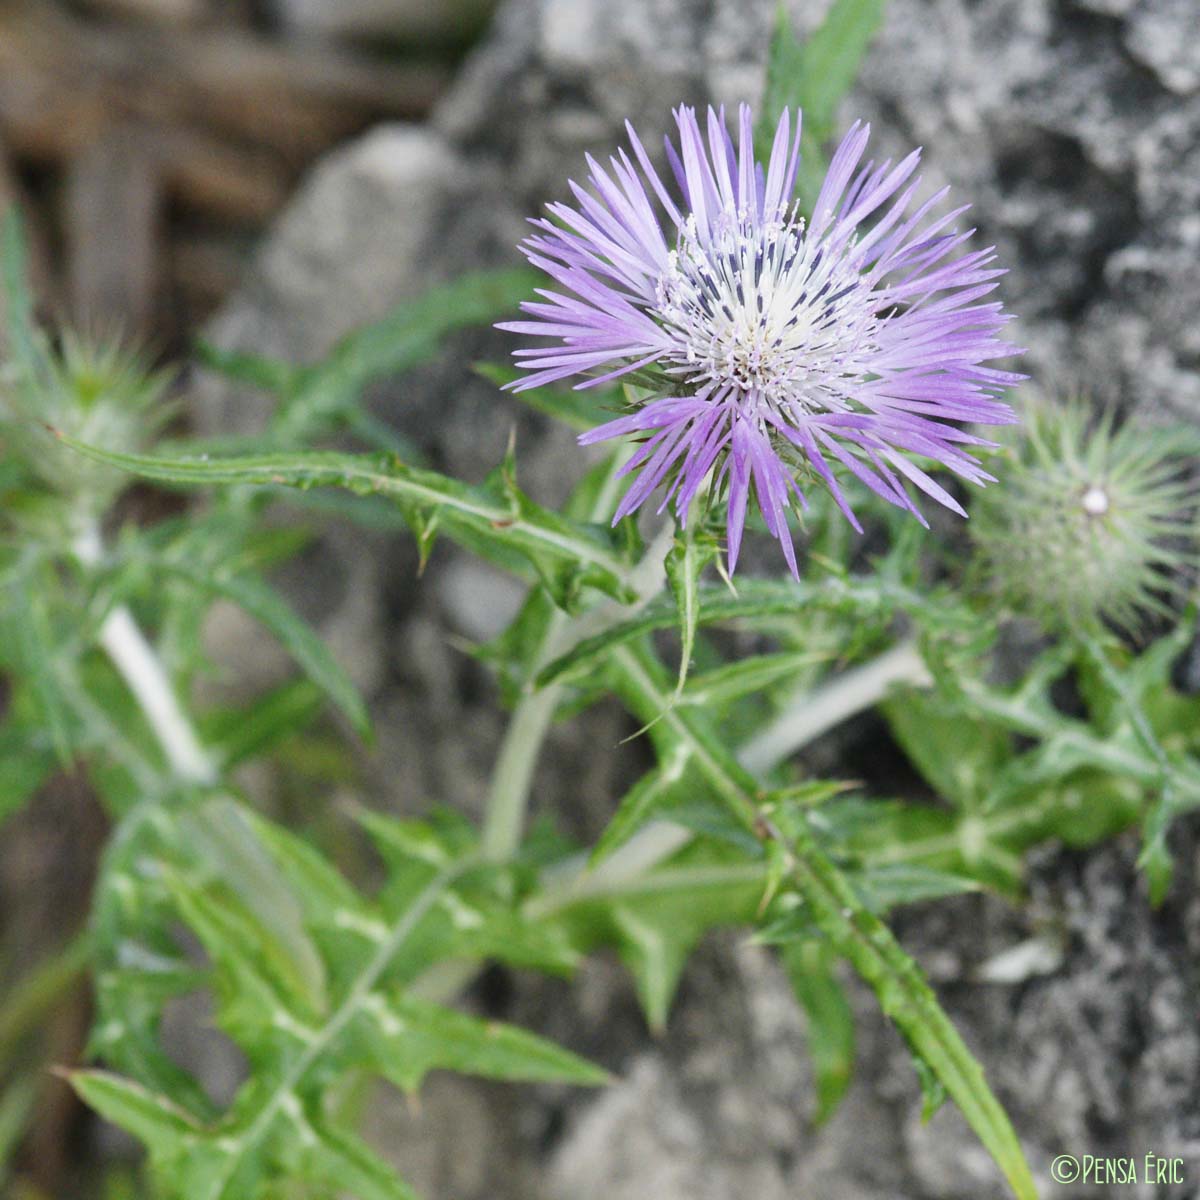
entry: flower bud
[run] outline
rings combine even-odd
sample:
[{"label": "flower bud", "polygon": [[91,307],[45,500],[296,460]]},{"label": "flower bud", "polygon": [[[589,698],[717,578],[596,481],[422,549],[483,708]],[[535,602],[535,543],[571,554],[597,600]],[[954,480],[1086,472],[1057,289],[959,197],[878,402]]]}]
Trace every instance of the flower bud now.
[{"label": "flower bud", "polygon": [[167,380],[161,373],[151,371],[133,352],[68,333],[54,350],[39,339],[26,361],[10,361],[0,381],[0,433],[8,450],[41,485],[43,498],[67,498],[73,510],[100,513],[128,481],[122,473],[62,447],[47,431],[59,432],[105,450],[132,451],[146,444],[169,413],[161,401]]},{"label": "flower bud", "polygon": [[1041,403],[1024,414],[1024,426],[1003,444],[1008,463],[995,468],[1003,486],[978,495],[972,505],[970,531],[990,587],[1006,604],[1052,628],[1093,628],[1106,623],[1134,633],[1148,615],[1165,612],[1184,580],[1200,562],[1197,540],[1195,462],[1200,439],[1192,429],[1147,429],[1127,424],[1117,429],[1110,413],[1096,417],[1082,400],[1075,399],[1063,404]]}]

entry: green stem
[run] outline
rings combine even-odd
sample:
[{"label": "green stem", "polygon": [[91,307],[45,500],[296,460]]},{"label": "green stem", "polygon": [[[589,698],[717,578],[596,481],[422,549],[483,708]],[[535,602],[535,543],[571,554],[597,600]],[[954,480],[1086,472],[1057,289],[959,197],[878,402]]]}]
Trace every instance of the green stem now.
[{"label": "green stem", "polygon": [[[494,770],[482,828],[481,847],[484,858],[499,862],[511,857],[520,844],[528,806],[533,775],[539,754],[563,694],[563,687],[552,683],[537,690],[530,682],[511,719]],[[665,578],[663,564],[673,536],[673,524],[665,524],[637,565],[627,575],[626,582],[635,599],[632,606],[605,602],[572,623],[566,614],[557,608],[547,620],[539,651],[534,656],[528,678],[535,679],[541,667],[610,626],[626,619],[661,591]],[[618,482],[617,472],[622,460],[618,455],[591,509],[589,520],[600,520],[610,511]]]},{"label": "green stem", "polygon": [[[522,697],[508,726],[494,772],[481,835],[481,847],[484,857],[491,861],[502,861],[510,856],[520,844],[534,771],[541,748],[561,698],[561,686],[553,684]],[[555,613],[551,621],[561,627],[560,614]]]},{"label": "green stem", "polygon": [[[208,784],[216,781],[217,771],[214,763],[199,741],[193,725],[178,699],[163,663],[125,606],[116,606],[105,618],[99,632],[99,643],[133,694],[156,737],[173,774],[182,782]],[[75,541],[75,555],[84,568],[95,568],[103,559],[103,548],[98,530],[89,524]]]},{"label": "green stem", "polygon": [[803,824],[784,835],[762,807],[757,781],[718,743],[708,739],[689,722],[668,711],[669,690],[655,678],[655,660],[649,652],[622,645],[611,658],[618,675],[617,692],[633,713],[644,720],[647,711],[664,713],[664,721],[729,811],[767,847],[782,855],[787,874],[820,929],[872,987],[882,1007],[923,1060],[928,1063],[1004,1173],[1018,1200],[1036,1200],[1036,1189],[1019,1144],[1005,1112],[987,1086],[982,1069],[969,1052],[913,960],[907,956],[885,924],[865,907],[853,887]]},{"label": "green stem", "polygon": [[355,1018],[400,949],[444,892],[459,878],[475,866],[476,862],[468,857],[448,866],[427,883],[383,941],[337,1009],[286,1072],[244,1132],[230,1139],[222,1168],[210,1183],[206,1196],[211,1200],[224,1196],[226,1187],[248,1154],[268,1132],[275,1117],[284,1107],[295,1100],[297,1090],[328,1049]]},{"label": "green stem", "polygon": [[864,908],[848,881],[806,833],[791,840],[791,876],[817,924],[875,992],[884,1011],[917,1053],[931,1066],[1001,1170],[1018,1200],[1037,1200],[1036,1186],[1007,1114],[989,1088],[982,1069],[943,1010],[915,962],[906,955],[884,923]]},{"label": "green stem", "polygon": [[59,1003],[63,994],[86,972],[91,956],[91,938],[85,933],[77,935],[53,956],[41,963],[18,983],[0,1007],[0,1062],[6,1061],[17,1042],[42,1021],[45,1014]]},{"label": "green stem", "polygon": [[908,639],[897,644],[871,661],[838,675],[818,688],[797,697],[739,751],[739,758],[747,769],[757,774],[765,774],[794,753],[849,718],[875,706],[893,687],[903,684],[919,687],[929,685],[930,676],[914,639]]}]

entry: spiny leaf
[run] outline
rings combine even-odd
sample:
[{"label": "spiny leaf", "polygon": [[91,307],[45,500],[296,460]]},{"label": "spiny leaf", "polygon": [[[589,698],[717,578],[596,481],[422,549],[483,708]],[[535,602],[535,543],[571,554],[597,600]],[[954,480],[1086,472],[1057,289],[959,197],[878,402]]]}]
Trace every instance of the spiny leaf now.
[{"label": "spiny leaf", "polygon": [[135,1082],[104,1071],[74,1071],[68,1077],[73,1088],[86,1103],[109,1121],[137,1137],[145,1144],[154,1158],[169,1158],[178,1153],[182,1142],[197,1135],[200,1128],[190,1115],[164,1097],[153,1093]]},{"label": "spiny leaf", "polygon": [[665,561],[665,569],[669,588],[675,600],[678,617],[681,646],[681,655],[676,690],[677,699],[685,684],[694,648],[700,606],[700,575],[706,564],[716,556],[718,548],[715,541],[699,541],[696,530],[696,522],[692,521],[679,531]]},{"label": "spiny leaf", "polygon": [[[919,606],[920,602],[914,594],[874,578],[829,578],[814,583],[753,580],[738,584],[738,593],[733,595],[723,586],[700,586],[696,599],[696,623],[702,625],[724,622],[794,616],[800,611],[820,607],[832,612],[851,612],[866,617]],[[584,640],[567,653],[548,664],[537,676],[538,686],[569,681],[598,667],[613,649],[660,629],[671,628],[678,622],[678,607],[668,599],[651,603],[635,616],[612,626],[602,634]]]},{"label": "spiny leaf", "polygon": [[612,944],[633,976],[641,1006],[652,1029],[662,1031],[686,961],[706,932],[716,927],[751,923],[763,889],[764,869],[727,846],[697,840],[660,867],[632,876],[611,873],[612,859],[599,865],[592,874],[583,876],[574,890],[555,899],[554,908],[582,948]]},{"label": "spiny leaf", "polygon": [[622,601],[630,598],[624,578],[626,565],[610,530],[568,519],[541,507],[508,484],[474,487],[440,474],[373,457],[321,452],[287,452],[222,459],[122,454],[104,451],[61,435],[61,441],[88,456],[148,479],[177,484],[244,484],[306,488],[332,486],[345,488],[358,494],[380,494],[415,509],[437,510],[449,534],[461,537],[473,549],[483,540],[503,550],[518,552],[534,566],[560,604],[566,607],[583,586],[593,586]]},{"label": "spiny leaf", "polygon": [[[718,743],[695,724],[680,719],[681,713],[667,711],[659,725],[688,743],[694,762],[735,819],[760,836],[785,837],[792,856],[790,883],[807,904],[811,917],[836,951],[846,957],[875,992],[883,1011],[892,1019],[913,1048],[933,1070],[1004,1173],[1018,1200],[1036,1200],[1036,1189],[1023,1154],[1005,1112],[988,1087],[979,1063],[972,1057],[913,960],[905,954],[885,925],[866,907],[844,875],[817,844],[802,810],[781,834],[763,819],[757,786]],[[639,718],[649,711],[664,711],[668,696],[648,655],[625,644],[610,657],[618,692]],[[789,814],[776,811],[777,819]]]},{"label": "spiny leaf", "polygon": [[755,831],[758,821],[759,786],[708,727],[702,716],[688,710],[672,708],[669,693],[661,677],[661,667],[651,653],[641,646],[624,644],[612,651],[609,667],[616,692],[635,715],[644,722],[653,723],[657,735],[682,744],[680,751],[694,762],[735,822],[747,831]]},{"label": "spiny leaf", "polygon": [[831,650],[813,650],[789,651],[745,657],[690,677],[678,703],[714,710],[748,695],[760,692],[778,683],[788,683],[800,677],[802,672],[835,656]]},{"label": "spiny leaf", "polygon": [[0,727],[0,825],[27,802],[49,778],[56,766],[55,753],[43,730],[29,728],[9,720]]},{"label": "spiny leaf", "polygon": [[[481,863],[459,881],[457,888],[439,901],[420,930],[414,933],[407,948],[401,975],[406,979],[413,978],[443,957],[460,957],[492,959],[556,974],[568,973],[576,964],[578,957],[557,928],[525,920],[513,905],[518,891],[512,869],[497,863]],[[359,818],[392,871],[390,881],[376,897],[385,920],[409,903],[411,895],[435,872],[460,859],[480,853],[478,835],[458,814],[442,813],[442,821],[399,821],[377,813],[361,812]]]},{"label": "spiny leaf", "polygon": [[358,732],[364,735],[370,734],[370,718],[361,696],[346,672],[333,656],[325,642],[297,615],[280,594],[256,576],[248,573],[234,575],[218,570],[201,570],[184,561],[169,556],[158,560],[158,565],[166,572],[205,592],[231,600],[268,629],[307,675],[344,714]]},{"label": "spiny leaf", "polygon": [[909,758],[939,795],[967,811],[981,807],[997,771],[1012,754],[1011,739],[1007,733],[930,693],[914,689],[909,689],[885,701],[881,707],[892,731]]},{"label": "spiny leaf", "polygon": [[418,1200],[417,1193],[398,1177],[393,1169],[356,1137],[308,1113],[303,1118],[295,1117],[298,1136],[280,1139],[282,1145],[281,1164],[295,1177],[321,1183],[342,1195],[348,1190],[362,1200]]},{"label": "spiny leaf", "polygon": [[243,1143],[251,1138],[270,1145],[273,1162],[296,1178],[351,1190],[363,1200],[416,1200],[416,1195],[386,1164],[357,1139],[311,1117],[295,1094],[287,1093],[261,1130],[243,1120],[216,1131],[209,1131],[162,1097],[131,1081],[100,1071],[73,1072],[69,1080],[81,1098],[108,1120],[144,1141],[164,1193],[192,1200],[244,1200],[263,1194],[266,1170],[256,1169],[242,1156]]},{"label": "spiny leaf", "polygon": [[33,299],[29,289],[28,254],[24,229],[18,208],[14,205],[3,212],[2,247],[1,259],[5,300],[5,316],[8,354],[20,365],[22,380],[27,384],[38,376],[44,365],[34,321]]},{"label": "spiny leaf", "polygon": [[853,881],[857,891],[871,911],[883,915],[894,907],[980,890],[980,882],[965,875],[912,864],[892,863],[868,867],[855,875]]},{"label": "spiny leaf", "polygon": [[195,345],[194,351],[200,365],[231,380],[282,396],[288,396],[294,392],[303,378],[304,368],[292,363],[244,351],[226,349],[201,338]]},{"label": "spiny leaf", "polygon": [[276,746],[290,737],[302,734],[322,709],[322,695],[310,679],[294,679],[258,697],[246,708],[215,710],[206,714],[200,724],[203,741],[229,770],[248,759],[267,754]]},{"label": "spiny leaf", "polygon": [[657,768],[643,776],[622,798],[614,815],[606,827],[591,854],[591,865],[596,866],[623,844],[670,800],[673,792],[683,779],[690,755],[682,743],[678,743]]},{"label": "spiny leaf", "polygon": [[486,323],[513,311],[535,286],[538,277],[525,268],[475,272],[429,290],[417,299],[400,304],[377,321],[349,333],[318,363],[302,366],[244,352],[224,350],[204,342],[199,347],[199,357],[206,366],[233,379],[278,395],[283,402],[271,425],[274,444],[295,445],[318,436],[339,419],[354,422],[363,389],[372,381],[409,370],[434,354],[444,337],[453,330]]},{"label": "spiny leaf", "polygon": [[916,1070],[922,1091],[922,1105],[921,1118],[923,1123],[928,1123],[949,1097],[947,1090],[942,1080],[918,1052],[913,1058],[914,1066]]},{"label": "spiny leaf", "polygon": [[1036,1188],[1010,1122],[987,1085],[981,1067],[967,1049],[914,962],[903,952],[885,925],[863,906],[849,883],[805,832],[798,830],[794,846],[796,853],[793,877],[816,922],[838,952],[844,955],[874,990],[882,1008],[949,1093],[1006,1176],[1018,1200],[1036,1200]]},{"label": "spiny leaf", "polygon": [[826,942],[809,937],[787,941],[781,945],[780,952],[791,984],[807,1019],[807,1039],[815,1076],[818,1102],[816,1122],[821,1125],[831,1117],[845,1094],[851,1081],[855,1057],[855,1030],[853,1014],[844,991],[833,972],[837,959]]},{"label": "spiny leaf", "polygon": [[385,995],[378,992],[361,1005],[349,1038],[348,1062],[381,1071],[403,1091],[415,1093],[427,1071],[440,1067],[467,1074],[499,1079],[568,1083],[580,1086],[596,1086],[609,1081],[608,1073],[578,1056],[531,1033],[497,1022],[487,1021],[395,992]]},{"label": "spiny leaf", "polygon": [[29,572],[19,572],[10,578],[8,605],[0,614],[5,619],[1,628],[11,639],[12,656],[37,703],[54,751],[61,766],[69,767],[73,752],[73,724],[70,701],[61,674],[59,659],[63,651],[53,635],[50,614],[46,605],[49,589],[35,587]]},{"label": "spiny leaf", "polygon": [[37,1084],[31,1074],[17,1078],[0,1092],[0,1187],[7,1186],[11,1160],[23,1137],[33,1111],[38,1092]]}]

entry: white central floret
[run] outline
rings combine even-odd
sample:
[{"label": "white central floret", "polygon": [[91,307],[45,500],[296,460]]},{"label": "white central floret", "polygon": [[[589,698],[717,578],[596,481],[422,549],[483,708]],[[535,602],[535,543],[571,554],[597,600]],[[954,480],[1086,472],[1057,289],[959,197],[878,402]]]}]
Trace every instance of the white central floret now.
[{"label": "white central floret", "polygon": [[761,221],[756,213],[726,211],[716,217],[706,236],[700,234],[694,214],[687,219],[657,288],[655,314],[674,337],[678,348],[668,356],[673,371],[699,387],[743,392],[778,408],[797,406],[804,411],[848,409],[847,386],[865,373],[860,361],[877,323],[874,296],[842,252],[830,254],[824,245],[806,240],[804,222],[784,215]]},{"label": "white central floret", "polygon": [[1082,496],[1081,503],[1083,510],[1088,516],[1095,517],[1103,516],[1108,512],[1110,504],[1108,493],[1104,488],[1098,485],[1090,485]]}]

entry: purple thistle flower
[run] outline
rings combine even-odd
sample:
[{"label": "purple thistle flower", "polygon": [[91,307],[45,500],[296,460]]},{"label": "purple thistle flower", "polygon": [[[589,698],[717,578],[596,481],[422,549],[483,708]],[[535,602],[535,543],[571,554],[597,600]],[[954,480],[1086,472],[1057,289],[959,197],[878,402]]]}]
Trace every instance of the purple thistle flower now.
[{"label": "purple thistle flower", "polygon": [[992,481],[964,448],[990,444],[953,423],[1002,424],[1016,418],[996,396],[1023,376],[981,365],[1018,352],[997,335],[1009,318],[998,302],[979,303],[1000,277],[991,247],[954,256],[971,235],[947,229],[966,207],[937,215],[945,188],[906,215],[920,182],[917,150],[897,164],[861,164],[870,128],[855,122],[835,153],[808,225],[798,215],[792,196],[799,162],[800,116],[781,115],[766,171],[753,158],[751,110],[742,105],[736,146],[721,111],[707,110],[707,141],[691,108],[676,110],[680,146],[665,145],[682,203],[664,185],[631,125],[625,125],[640,172],[623,149],[606,171],[588,155],[592,192],[570,182],[578,207],[553,203],[522,251],[563,288],[521,306],[534,319],[503,324],[502,330],[555,339],[557,344],[514,352],[528,375],[513,385],[517,391],[582,374],[581,389],[636,371],[654,373],[667,393],[579,437],[586,444],[630,434],[644,439],[623,473],[640,473],[621,499],[614,522],[640,507],[661,484],[681,523],[695,494],[715,467],[715,487],[728,487],[728,569],[736,567],[751,486],[769,532],[780,542],[793,575],[798,571],[785,513],[794,500],[806,505],[793,471],[807,462],[855,529],[862,531],[833,472],[837,461],[881,497],[925,521],[907,492],[907,482],[964,517],[962,507],[908,455],[931,458],[969,482]]}]

